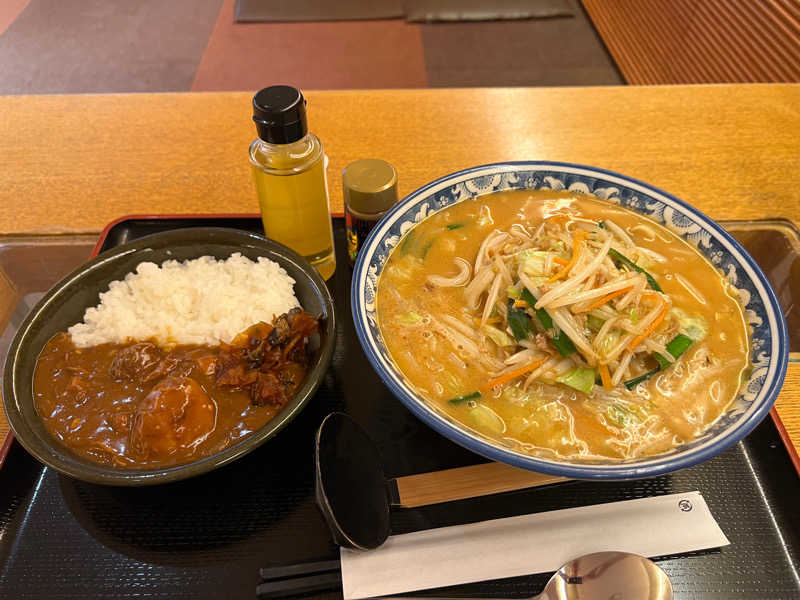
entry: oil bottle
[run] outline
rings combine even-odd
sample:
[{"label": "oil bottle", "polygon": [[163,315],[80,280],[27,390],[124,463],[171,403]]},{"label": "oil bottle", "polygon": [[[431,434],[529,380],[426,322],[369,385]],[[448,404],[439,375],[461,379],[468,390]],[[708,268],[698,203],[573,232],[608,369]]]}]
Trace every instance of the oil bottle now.
[{"label": "oil bottle", "polygon": [[290,86],[277,85],[262,89],[253,96],[253,117],[259,137],[250,144],[249,152],[266,236],[295,250],[316,268],[326,280],[333,275],[336,266],[325,168],[326,159],[323,147],[318,137],[308,131],[305,99],[300,91]]}]

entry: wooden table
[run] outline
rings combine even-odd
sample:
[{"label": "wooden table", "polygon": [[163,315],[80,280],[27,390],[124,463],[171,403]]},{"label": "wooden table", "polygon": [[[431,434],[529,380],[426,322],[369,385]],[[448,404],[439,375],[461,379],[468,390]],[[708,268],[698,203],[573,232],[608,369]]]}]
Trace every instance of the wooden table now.
[{"label": "wooden table", "polygon": [[[332,211],[342,211],[340,172],[346,164],[360,157],[382,157],[398,167],[402,195],[437,177],[465,167],[506,160],[545,159],[582,163],[611,169],[657,185],[696,206],[716,219],[783,217],[800,222],[800,85],[724,85],[696,86],[307,92],[310,128],[323,140],[330,159],[329,179]],[[255,132],[250,116],[250,93],[197,93],[0,97],[0,234],[24,234],[98,232],[110,221],[126,214],[257,212],[257,204],[246,152]],[[786,392],[800,390],[800,357],[795,356],[777,409],[796,447],[800,449],[800,394]],[[0,414],[0,440],[6,426]]]}]

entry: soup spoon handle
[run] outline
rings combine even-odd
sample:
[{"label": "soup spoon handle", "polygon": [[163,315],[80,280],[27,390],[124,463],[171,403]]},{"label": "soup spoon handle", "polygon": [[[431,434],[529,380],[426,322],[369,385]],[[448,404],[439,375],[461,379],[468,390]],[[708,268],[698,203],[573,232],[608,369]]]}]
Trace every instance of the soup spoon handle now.
[{"label": "soup spoon handle", "polygon": [[[657,565],[646,557],[623,552],[608,551],[585,555],[569,561],[556,571],[540,594],[527,600],[604,600],[614,598],[644,600],[673,600],[673,592],[671,583],[665,572]],[[437,597],[428,597],[424,600],[457,600]]]},{"label": "soup spoon handle", "polygon": [[390,504],[410,508],[523,489],[568,481],[567,478],[537,473],[496,462],[481,464],[413,475],[398,478],[388,481]]}]

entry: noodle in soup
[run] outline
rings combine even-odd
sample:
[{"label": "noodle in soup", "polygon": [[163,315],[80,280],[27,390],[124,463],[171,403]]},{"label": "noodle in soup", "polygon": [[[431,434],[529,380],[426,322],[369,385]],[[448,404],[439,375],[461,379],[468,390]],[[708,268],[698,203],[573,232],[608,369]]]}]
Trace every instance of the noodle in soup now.
[{"label": "noodle in soup", "polygon": [[512,448],[537,455],[568,460],[630,459],[664,452],[697,437],[732,404],[748,366],[748,333],[735,291],[700,253],[670,231],[643,216],[594,197],[555,191],[505,191],[460,202],[429,217],[405,234],[388,259],[379,280],[377,298],[378,323],[391,356],[408,383],[429,403],[467,427]]}]

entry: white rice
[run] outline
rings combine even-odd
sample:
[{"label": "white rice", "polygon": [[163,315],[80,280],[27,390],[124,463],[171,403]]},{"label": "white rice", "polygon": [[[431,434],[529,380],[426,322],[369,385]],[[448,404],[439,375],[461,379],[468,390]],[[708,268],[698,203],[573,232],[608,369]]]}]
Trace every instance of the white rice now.
[{"label": "white rice", "polygon": [[124,280],[111,282],[108,291],[100,294],[100,305],[86,309],[82,323],[70,327],[68,331],[77,348],[107,343],[123,343],[130,340],[154,340],[161,345],[178,344],[194,344],[217,345],[222,341],[229,342],[244,329],[261,321],[270,322],[276,317],[300,305],[293,291],[294,280],[277,263],[262,257],[255,262],[235,252],[226,260],[217,261],[210,255],[182,262],[170,260],[159,266],[151,262],[139,263],[135,273],[129,273]]}]

